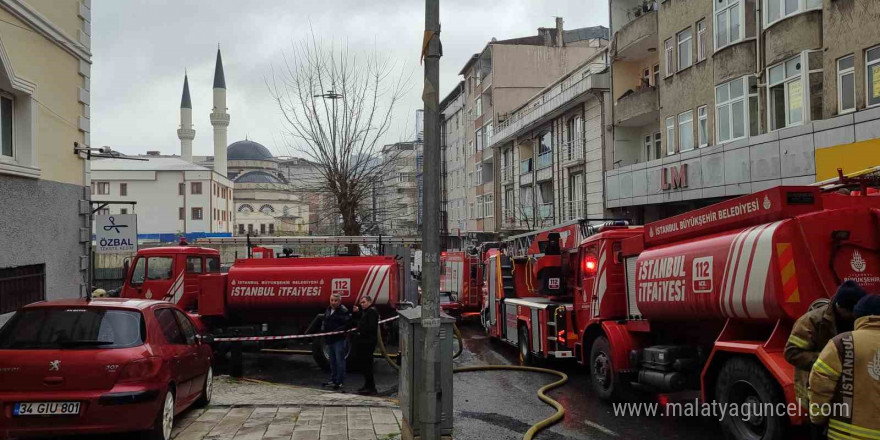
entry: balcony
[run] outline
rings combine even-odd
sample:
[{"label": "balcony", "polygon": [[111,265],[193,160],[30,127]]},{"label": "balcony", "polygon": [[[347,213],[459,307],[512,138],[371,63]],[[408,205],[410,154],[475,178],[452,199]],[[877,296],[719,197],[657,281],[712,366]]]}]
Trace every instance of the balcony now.
[{"label": "balcony", "polygon": [[533,105],[521,109],[512,114],[510,118],[498,124],[493,135],[488,141],[490,147],[497,145],[508,140],[522,131],[527,129],[534,123],[552,114],[577,97],[589,91],[599,89],[608,89],[610,85],[609,74],[603,72],[607,66],[603,63],[596,63],[590,66],[590,73],[566,87],[564,87],[554,95],[544,95],[532,101]]},{"label": "balcony", "polygon": [[552,151],[549,151],[542,153],[538,156],[536,169],[540,170],[551,166],[553,162]]},{"label": "balcony", "polygon": [[417,186],[417,181],[415,180],[405,180],[401,181],[398,181],[393,184],[398,188],[411,189],[415,189]]},{"label": "balcony", "polygon": [[614,107],[614,121],[616,125],[636,127],[659,121],[659,94],[656,87],[651,86],[644,87],[625,95],[618,99]]},{"label": "balcony", "polygon": [[524,160],[520,164],[520,185],[526,185],[532,183],[533,179],[533,158],[529,158]]},{"label": "balcony", "polygon": [[584,158],[584,140],[579,138],[567,141],[562,144],[562,158],[563,162],[581,162]]},{"label": "balcony", "polygon": [[656,56],[658,43],[658,14],[656,10],[652,10],[645,12],[643,6],[640,5],[630,11],[634,16],[638,9],[639,15],[621,27],[615,34],[611,46],[611,55],[614,60],[635,61],[652,56]]},{"label": "balcony", "polygon": [[513,181],[514,173],[514,168],[511,166],[501,167],[501,182],[504,183],[510,183]]},{"label": "balcony", "polygon": [[584,206],[585,204],[583,200],[576,200],[574,201],[568,201],[563,203],[563,210],[562,214],[563,218],[563,221],[567,221],[572,220],[583,218],[585,217],[585,213]]}]

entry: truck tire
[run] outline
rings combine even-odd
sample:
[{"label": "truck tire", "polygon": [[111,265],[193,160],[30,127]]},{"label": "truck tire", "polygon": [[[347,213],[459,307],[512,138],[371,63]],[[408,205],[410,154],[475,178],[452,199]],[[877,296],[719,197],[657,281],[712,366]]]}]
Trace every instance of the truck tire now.
[{"label": "truck tire", "polygon": [[[787,404],[778,385],[763,366],[754,359],[739,356],[729,359],[721,368],[716,383],[715,398],[725,409],[735,404],[740,410],[740,416],[734,417],[724,414],[721,423],[725,438],[733,440],[777,440],[785,438],[787,419],[783,414],[766,415],[766,406],[772,403],[775,408],[779,404]],[[742,408],[748,404],[756,405],[760,412],[747,418],[741,415]]]},{"label": "truck tire", "polygon": [[518,332],[518,341],[519,361],[521,365],[532,365],[534,362],[534,357],[530,348],[530,342],[527,327],[524,325],[520,325]]},{"label": "truck tire", "polygon": [[612,359],[610,345],[607,337],[603,335],[596,338],[593,342],[590,352],[590,364],[589,362],[591,384],[594,390],[601,399],[606,400],[617,400],[621,397],[623,390],[623,385],[619,375],[614,369],[611,359]]}]

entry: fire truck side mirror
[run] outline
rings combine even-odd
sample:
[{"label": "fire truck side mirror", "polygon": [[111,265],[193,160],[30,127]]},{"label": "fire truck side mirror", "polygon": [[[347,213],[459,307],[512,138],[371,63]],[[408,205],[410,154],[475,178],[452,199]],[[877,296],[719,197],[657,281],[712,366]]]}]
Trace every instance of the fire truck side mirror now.
[{"label": "fire truck side mirror", "polygon": [[131,262],[130,258],[125,258],[123,262],[123,278],[127,278],[129,272],[130,266],[130,262]]},{"label": "fire truck side mirror", "polygon": [[203,335],[199,335],[199,338],[203,344],[204,343],[211,345],[214,344],[215,340],[214,336],[211,334],[205,334]]}]

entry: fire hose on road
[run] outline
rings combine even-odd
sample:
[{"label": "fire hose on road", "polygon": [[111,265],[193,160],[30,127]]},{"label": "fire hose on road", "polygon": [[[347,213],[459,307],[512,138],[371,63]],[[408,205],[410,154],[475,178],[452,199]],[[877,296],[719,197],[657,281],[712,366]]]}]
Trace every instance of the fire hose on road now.
[{"label": "fire hose on road", "polygon": [[[523,440],[532,440],[537,433],[555,424],[564,418],[565,408],[557,401],[550,397],[546,393],[565,384],[568,380],[568,376],[564,373],[550,369],[528,366],[502,365],[485,365],[454,368],[452,373],[460,373],[494,371],[518,371],[552,375],[560,378],[556,381],[541,387],[537,392],[539,399],[556,410],[554,414],[534,424],[523,436]],[[217,338],[215,340],[219,342],[238,342],[297,339],[321,337],[332,334],[340,334],[352,332],[357,329],[351,329],[340,332],[336,332],[300,335]],[[378,328],[378,347],[380,351],[379,355],[385,359],[394,369],[399,371],[400,367],[394,359],[399,354],[390,354],[386,348],[382,335],[381,328]],[[458,341],[458,348],[452,359],[460,357],[464,348],[463,337],[457,326],[453,325],[454,336]],[[273,349],[263,349],[263,352],[291,354],[312,354],[311,350]],[[379,321],[380,325],[395,320],[397,316]]]},{"label": "fire hose on road", "polygon": [[[560,379],[540,388],[537,393],[540,400],[556,409],[554,414],[534,424],[523,436],[523,440],[532,440],[538,432],[555,424],[564,418],[565,408],[557,401],[549,397],[546,393],[565,384],[568,380],[568,376],[564,373],[550,369],[527,366],[503,365],[486,365],[482,366],[461,367],[453,369],[453,373],[459,373],[493,371],[520,371],[554,375]],[[382,340],[380,332],[379,345],[380,351],[388,363],[398,371],[400,367],[387,351]],[[457,352],[453,355],[453,359],[457,358],[463,353],[463,337],[457,326],[453,325],[453,331],[459,346]]]}]

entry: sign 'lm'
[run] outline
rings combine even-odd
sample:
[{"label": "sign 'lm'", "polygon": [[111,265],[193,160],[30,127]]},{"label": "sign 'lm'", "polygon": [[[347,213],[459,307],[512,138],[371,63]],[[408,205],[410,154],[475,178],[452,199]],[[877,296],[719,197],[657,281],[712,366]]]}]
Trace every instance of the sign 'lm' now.
[{"label": "sign 'lm'", "polygon": [[137,253],[137,219],[135,214],[118,214],[116,215],[99,215],[95,217],[95,236],[96,252],[101,254],[118,253]]},{"label": "sign 'lm'", "polygon": [[687,175],[687,170],[688,164],[684,163],[679,166],[664,167],[661,171],[661,190],[665,191],[671,189],[688,188]]}]

